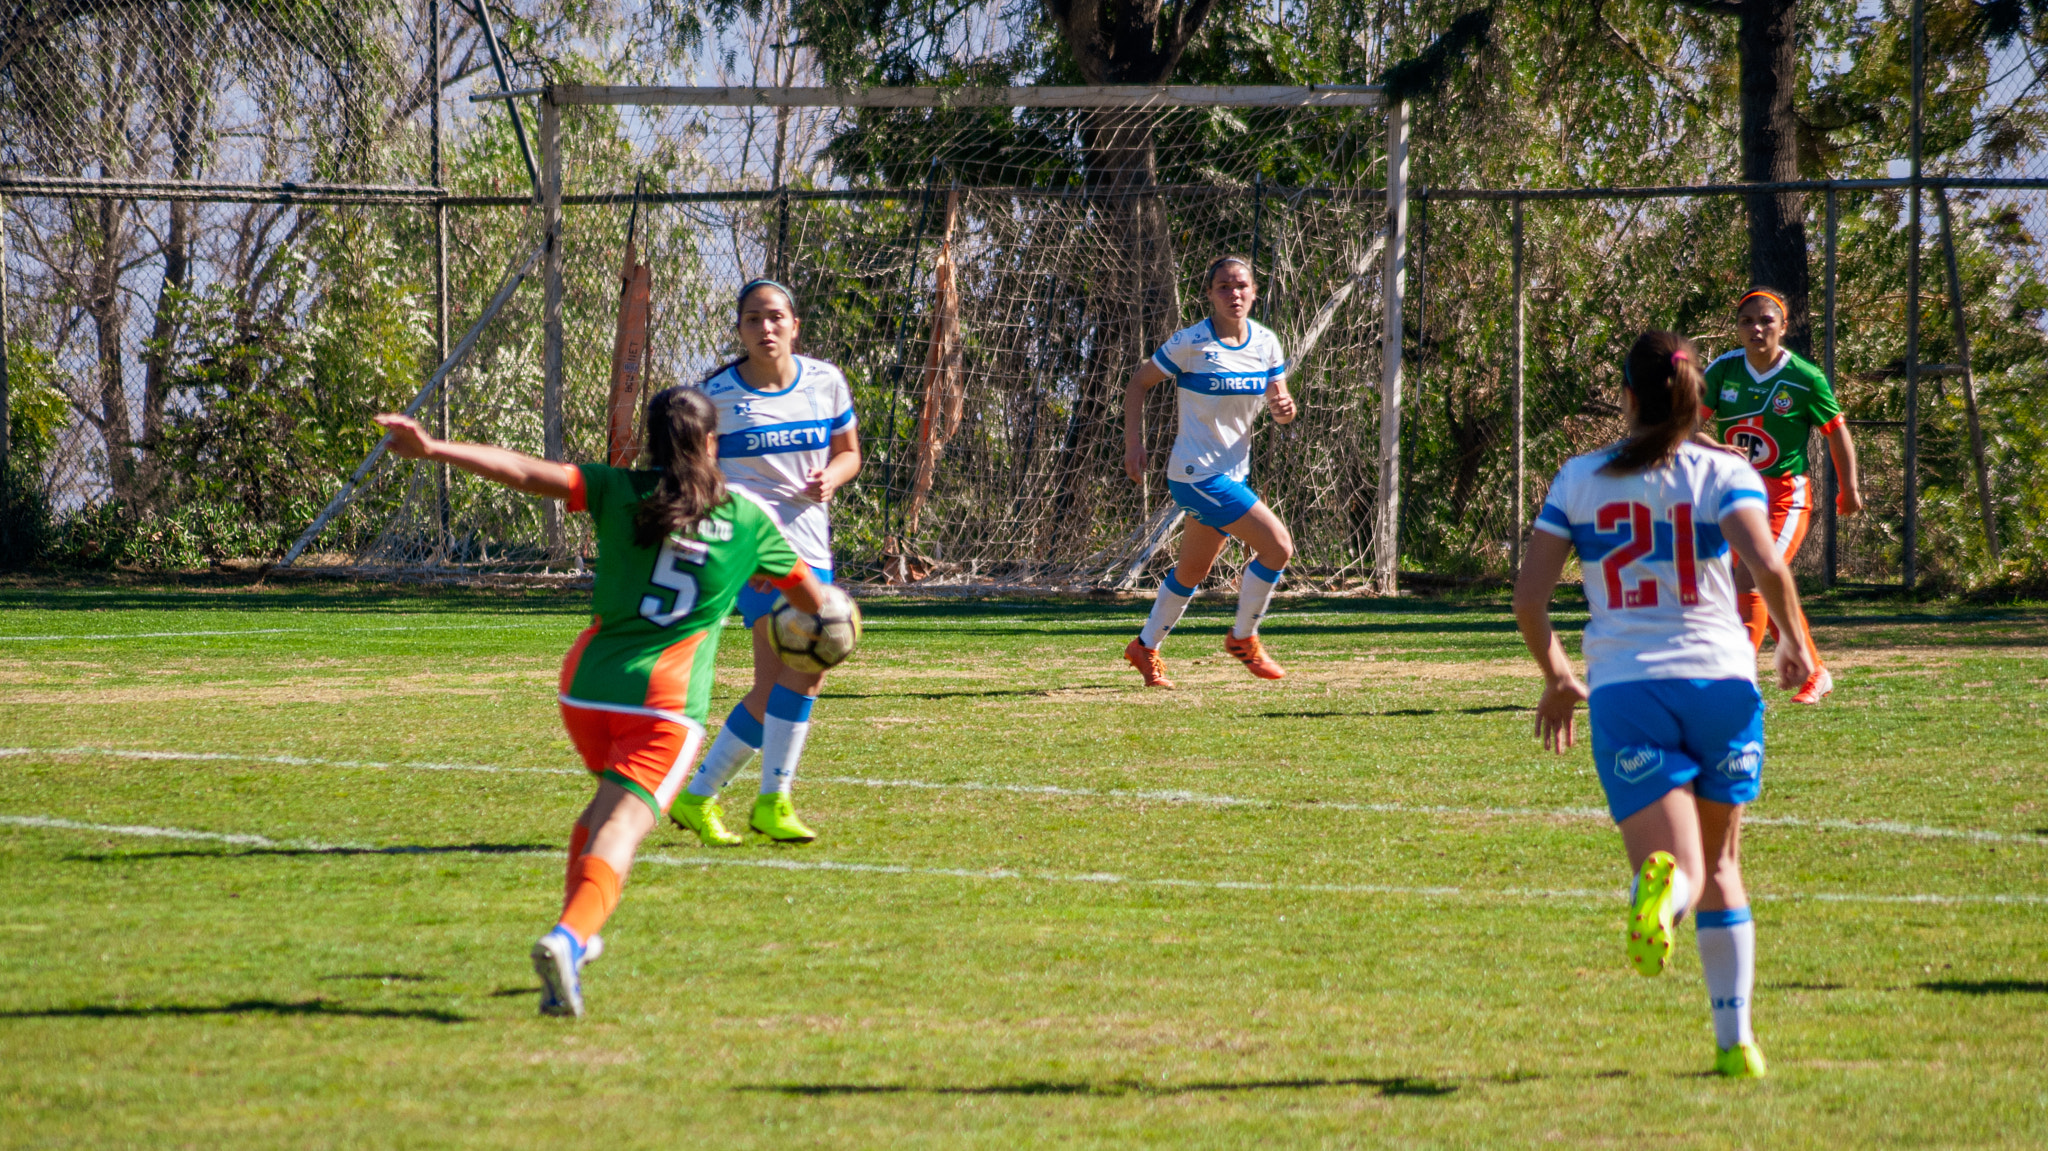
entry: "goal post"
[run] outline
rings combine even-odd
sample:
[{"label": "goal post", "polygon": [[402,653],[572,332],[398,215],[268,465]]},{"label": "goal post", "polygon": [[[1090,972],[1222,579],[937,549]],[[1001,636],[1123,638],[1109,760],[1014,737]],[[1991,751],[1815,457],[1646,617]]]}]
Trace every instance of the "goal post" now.
[{"label": "goal post", "polygon": [[[1160,388],[1146,408],[1148,467],[1141,485],[1124,477],[1120,434],[1124,380],[1170,333],[1203,317],[1200,271],[1225,251],[1250,255],[1263,291],[1254,316],[1280,334],[1303,415],[1292,426],[1256,425],[1252,482],[1296,532],[1295,585],[1392,593],[1397,576],[1402,283],[1406,256],[1406,115],[1373,86],[1190,86],[1021,88],[659,88],[567,84],[472,99],[539,99],[541,298],[507,312],[483,380],[462,385],[451,430],[566,461],[603,458],[617,426],[606,412],[622,256],[629,225],[651,280],[640,394],[700,377],[736,352],[731,295],[744,280],[775,272],[798,292],[802,351],[841,365],[852,384],[868,467],[835,503],[835,553],[848,576],[955,585],[1049,587],[1129,586],[1167,564],[1174,509],[1164,487],[1174,401]],[[370,570],[573,570],[588,551],[587,526],[483,491],[463,479],[436,537],[402,465],[359,489],[354,567]]]},{"label": "goal post", "polygon": [[[1386,202],[1380,288],[1383,314],[1379,380],[1378,496],[1374,510],[1372,585],[1384,595],[1397,589],[1402,361],[1400,322],[1405,276],[1407,215],[1406,190],[1408,128],[1405,101],[1390,108],[1378,86],[1121,86],[959,88],[648,87],[558,84],[539,91],[545,125],[559,123],[559,108],[573,106],[730,108],[997,109],[1292,109],[1347,108],[1386,109]],[[544,218],[549,221],[549,251],[556,252],[563,197],[558,133],[542,128]],[[548,379],[544,394],[556,405],[563,394],[560,312],[551,306],[546,335]],[[1147,554],[1166,542],[1154,521],[1136,524],[1134,535],[1147,541]],[[559,299],[560,261],[549,260],[548,299]],[[560,427],[561,412],[552,407],[543,421],[550,429]]]}]

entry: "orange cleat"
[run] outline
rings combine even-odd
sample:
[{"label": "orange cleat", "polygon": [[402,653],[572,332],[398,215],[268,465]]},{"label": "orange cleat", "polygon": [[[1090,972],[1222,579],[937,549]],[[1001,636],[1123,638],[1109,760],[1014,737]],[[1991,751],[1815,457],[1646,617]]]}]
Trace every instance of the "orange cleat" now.
[{"label": "orange cleat", "polygon": [[1286,672],[1264,652],[1258,635],[1242,639],[1226,634],[1225,650],[1244,664],[1253,675],[1259,678],[1273,680],[1284,678]]},{"label": "orange cleat", "polygon": [[1156,649],[1145,647],[1140,639],[1134,638],[1125,650],[1124,656],[1144,677],[1145,686],[1172,689],[1176,686],[1165,674],[1163,661]]},{"label": "orange cleat", "polygon": [[1832,692],[1834,685],[1831,673],[1824,666],[1813,673],[1799,692],[1792,697],[1791,702],[1795,704],[1808,705],[1818,704]]}]

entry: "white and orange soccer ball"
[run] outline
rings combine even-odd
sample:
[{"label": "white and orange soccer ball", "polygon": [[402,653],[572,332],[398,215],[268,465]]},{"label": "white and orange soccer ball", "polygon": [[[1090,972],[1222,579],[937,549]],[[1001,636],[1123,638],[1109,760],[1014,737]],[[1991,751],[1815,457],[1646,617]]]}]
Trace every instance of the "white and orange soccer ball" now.
[{"label": "white and orange soccer ball", "polygon": [[785,596],[778,596],[770,610],[768,634],[771,646],[784,663],[797,671],[815,674],[824,672],[844,662],[857,647],[862,636],[862,617],[858,606],[844,590],[828,584],[821,587],[820,612],[808,613],[796,608]]}]

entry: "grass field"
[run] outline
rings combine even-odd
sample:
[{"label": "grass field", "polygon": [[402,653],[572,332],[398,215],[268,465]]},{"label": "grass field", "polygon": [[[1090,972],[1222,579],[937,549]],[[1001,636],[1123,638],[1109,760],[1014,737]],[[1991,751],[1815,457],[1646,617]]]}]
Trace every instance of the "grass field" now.
[{"label": "grass field", "polygon": [[[708,852],[666,827],[651,839],[587,982],[589,1018],[540,1019],[526,948],[558,910],[561,844],[591,786],[575,767],[552,702],[556,663],[583,616],[580,596],[369,590],[13,586],[0,594],[0,1022],[0,1145],[959,1147],[1160,1145],[2043,1146],[2048,1123],[2048,610],[1820,601],[1814,613],[1840,689],[1825,707],[1795,710],[1773,689],[1765,788],[1745,843],[1759,926],[1758,1028],[1774,1077],[1748,1085],[1707,1078],[1713,1039],[1689,928],[1666,978],[1643,981],[1621,961],[1623,861],[1586,755],[1546,758],[1527,734],[1537,684],[1500,599],[1287,602],[1266,629],[1289,680],[1253,682],[1219,652],[1225,607],[1199,604],[1166,648],[1182,692],[1143,694],[1117,656],[1145,604],[869,602],[868,646],[825,690],[797,793],[819,843]],[[743,685],[744,634],[729,629],[717,717]]]}]

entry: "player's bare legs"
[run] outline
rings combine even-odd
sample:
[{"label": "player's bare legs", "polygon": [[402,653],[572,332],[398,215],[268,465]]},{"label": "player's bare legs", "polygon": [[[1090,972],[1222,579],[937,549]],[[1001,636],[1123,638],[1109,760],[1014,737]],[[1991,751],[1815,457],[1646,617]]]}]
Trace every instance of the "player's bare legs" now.
[{"label": "player's bare legs", "polygon": [[1286,672],[1264,652],[1257,630],[1294,550],[1290,531],[1262,500],[1247,513],[1227,526],[1228,533],[1242,539],[1256,556],[1241,576],[1237,619],[1225,642],[1225,649],[1259,679],[1282,679]]},{"label": "player's bare legs", "polygon": [[771,617],[766,614],[755,621],[752,637],[755,681],[742,702],[747,712],[761,723],[761,786],[748,824],[752,829],[780,843],[807,843],[816,838],[816,833],[796,816],[793,807],[792,790],[796,770],[809,732],[811,711],[825,678],[825,673],[807,673],[790,667],[776,654],[769,639]]}]

